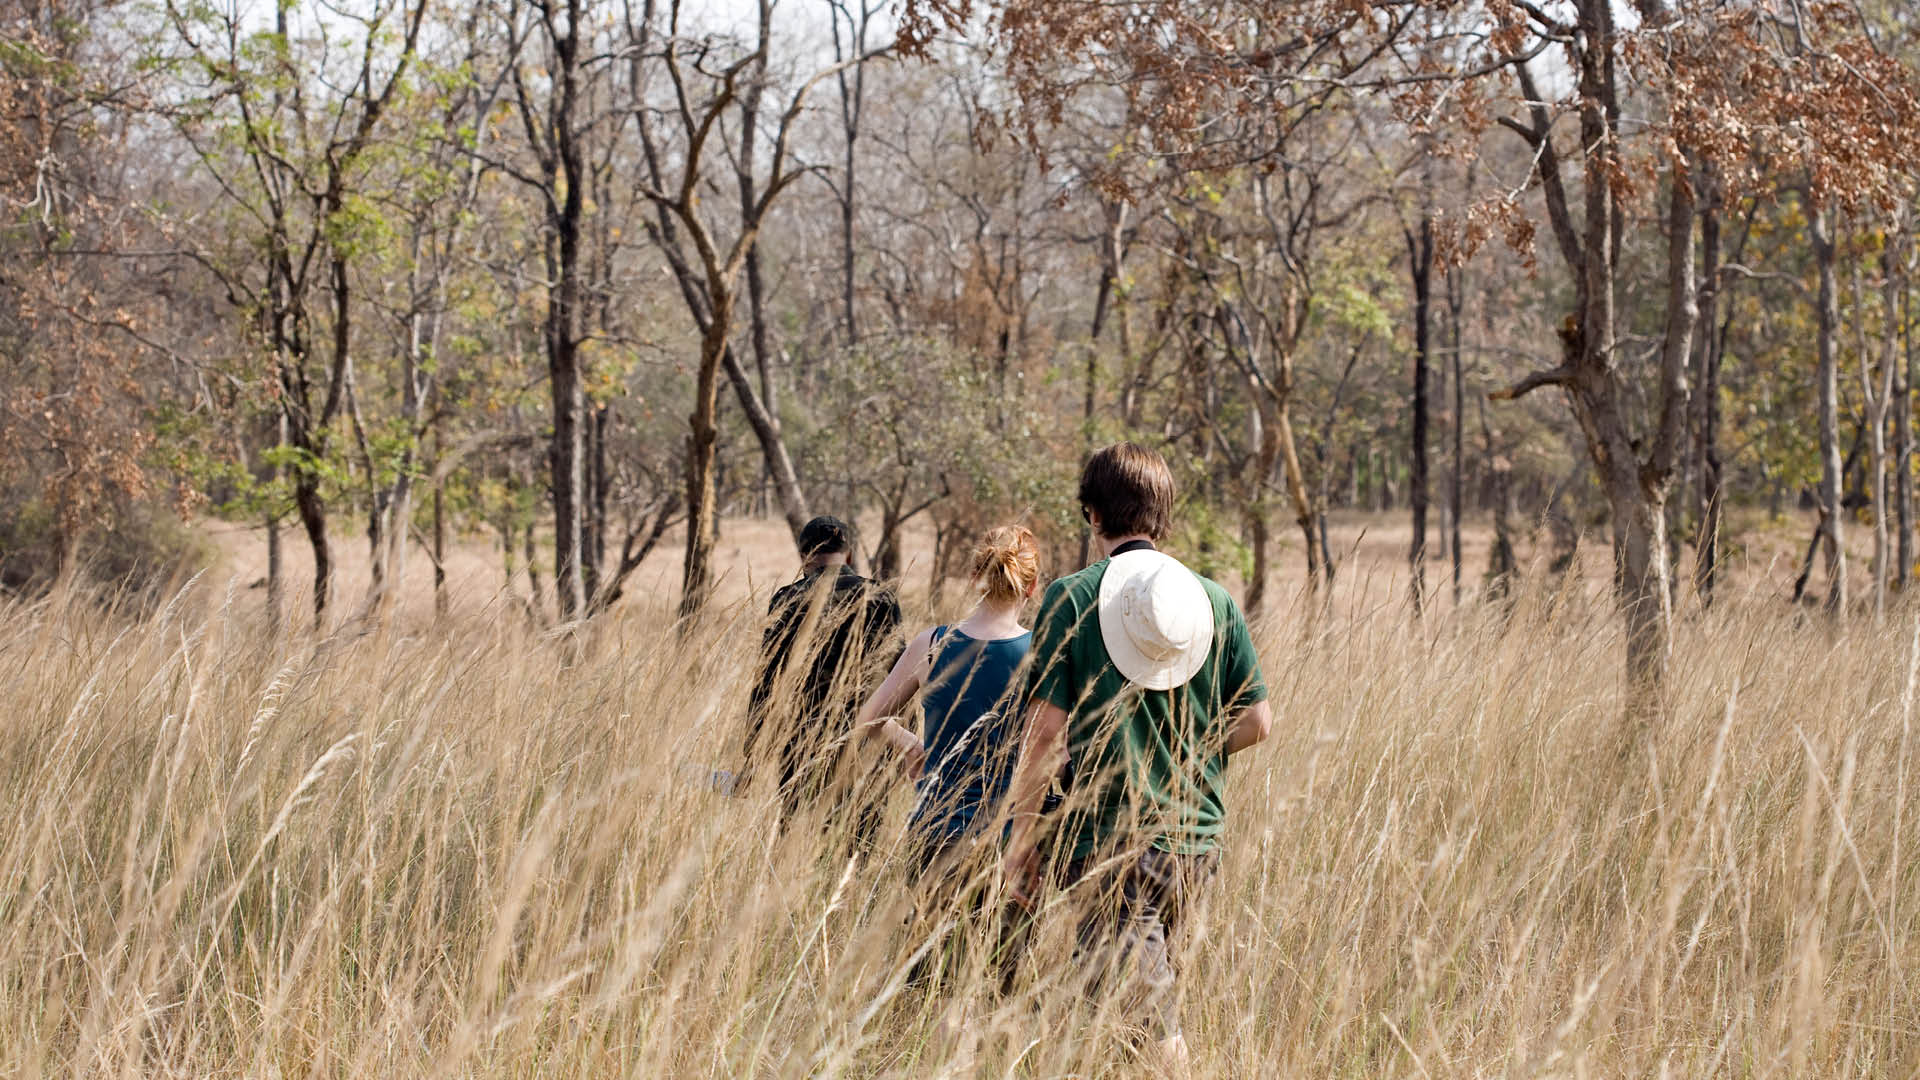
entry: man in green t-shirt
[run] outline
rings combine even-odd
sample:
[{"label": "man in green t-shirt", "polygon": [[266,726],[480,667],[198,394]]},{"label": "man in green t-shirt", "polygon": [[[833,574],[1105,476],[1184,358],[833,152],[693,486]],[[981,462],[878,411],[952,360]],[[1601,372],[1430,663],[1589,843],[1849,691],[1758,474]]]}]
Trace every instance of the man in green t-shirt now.
[{"label": "man in green t-shirt", "polygon": [[[1030,905],[1041,876],[1042,848],[1058,882],[1082,903],[1077,955],[1094,985],[1144,1028],[1169,1066],[1183,1069],[1187,1052],[1179,1021],[1174,982],[1178,940],[1196,890],[1214,871],[1223,822],[1222,794],[1226,757],[1264,740],[1272,724],[1267,692],[1243,615],[1226,591],[1154,548],[1170,531],[1174,492],[1172,473],[1160,454],[1130,442],[1096,451],[1083,468],[1078,497],[1104,558],[1049,585],[1042,602],[1031,653],[1026,725],[1011,791],[1013,822],[1003,868],[1014,898]],[[1056,785],[1065,788],[1059,809],[1042,814]]]}]

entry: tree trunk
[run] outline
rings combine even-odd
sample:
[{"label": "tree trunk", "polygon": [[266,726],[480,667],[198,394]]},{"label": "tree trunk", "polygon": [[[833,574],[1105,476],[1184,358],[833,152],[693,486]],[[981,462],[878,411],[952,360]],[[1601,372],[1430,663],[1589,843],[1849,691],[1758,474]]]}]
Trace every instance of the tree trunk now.
[{"label": "tree trunk", "polygon": [[[446,525],[444,509],[444,480],[436,470],[432,499],[433,529],[432,535],[434,574],[434,607],[436,620],[444,622],[449,612],[445,565],[446,557]],[[435,441],[435,457],[438,458],[438,436],[436,432]]]},{"label": "tree trunk", "polygon": [[[352,386],[351,349],[351,296],[347,262],[344,254],[337,247],[329,257],[330,288],[333,299],[332,353],[328,399],[330,403],[345,400],[340,388]],[[331,559],[326,530],[324,504],[319,500],[317,475],[313,482],[313,508],[318,517],[317,540],[313,524],[308,525],[309,538],[314,547],[316,574],[316,629],[321,624],[323,602],[321,580],[322,549],[326,548],[325,591],[330,594],[331,578]],[[329,205],[329,217],[342,212],[342,205],[337,199]],[[323,409],[323,425],[331,420],[332,409]]]},{"label": "tree trunk", "polygon": [[1818,265],[1818,360],[1817,381],[1819,424],[1819,450],[1822,466],[1819,496],[1820,542],[1825,552],[1829,588],[1825,608],[1837,619],[1843,617],[1847,607],[1847,590],[1844,530],[1841,518],[1843,479],[1838,441],[1838,378],[1836,352],[1838,312],[1831,210],[1823,207],[1815,211],[1810,220],[1810,233]]},{"label": "tree trunk", "polygon": [[315,470],[304,468],[296,471],[294,490],[295,506],[311,548],[314,562],[313,626],[316,631],[323,630],[331,583],[332,565],[325,504],[320,489],[319,478]]},{"label": "tree trunk", "polygon": [[1889,457],[1886,441],[1886,422],[1896,388],[1896,370],[1899,365],[1899,294],[1898,273],[1899,253],[1893,230],[1889,229],[1889,246],[1881,253],[1883,338],[1877,379],[1869,376],[1866,350],[1862,349],[1862,373],[1869,397],[1869,421],[1872,426],[1872,508],[1875,530],[1874,577],[1874,602],[1876,619],[1884,618],[1894,555],[1889,528],[1888,509],[1893,500],[1890,496]]},{"label": "tree trunk", "polygon": [[950,525],[942,523],[936,515],[934,526],[933,548],[929,562],[928,595],[930,599],[929,606],[936,611],[940,609],[944,601],[945,573],[945,563],[948,556]]},{"label": "tree trunk", "polygon": [[[1499,396],[1510,398],[1542,385],[1561,385],[1583,433],[1612,512],[1615,585],[1626,621],[1626,713],[1637,737],[1646,724],[1664,712],[1671,639],[1670,569],[1665,540],[1665,498],[1685,434],[1688,398],[1686,372],[1698,310],[1692,239],[1695,202],[1684,161],[1675,161],[1669,187],[1667,312],[1660,357],[1657,420],[1644,461],[1625,413],[1626,393],[1613,359],[1616,216],[1620,212],[1608,184],[1613,123],[1599,102],[1612,99],[1611,65],[1598,66],[1591,56],[1583,59],[1582,90],[1592,100],[1581,107],[1585,142],[1605,141],[1604,152],[1587,159],[1585,244],[1562,243],[1569,265],[1579,269],[1579,303],[1562,336],[1565,359],[1559,369],[1531,376]],[[1602,6],[1587,9],[1603,28],[1610,20],[1610,11]],[[1564,218],[1564,201],[1555,217]]]},{"label": "tree trunk", "polygon": [[1415,348],[1411,396],[1411,472],[1409,493],[1411,516],[1411,538],[1408,551],[1409,576],[1409,597],[1414,615],[1421,615],[1424,601],[1424,573],[1427,515],[1429,497],[1428,425],[1428,386],[1430,363],[1431,277],[1433,258],[1432,223],[1430,217],[1423,217],[1417,239],[1410,231],[1406,237],[1415,300],[1414,309]]},{"label": "tree trunk", "polygon": [[[279,510],[275,507],[266,515],[267,569],[267,604],[266,619],[270,634],[277,638],[284,624],[284,574],[282,541]],[[287,420],[285,409],[280,409],[276,415],[275,450],[283,449],[287,443]],[[276,456],[276,463],[272,466],[270,491],[277,495],[285,469]]]},{"label": "tree trunk", "polygon": [[553,432],[549,448],[550,489],[554,518],[554,575],[558,617],[565,623],[586,614],[584,525],[588,510],[585,480],[585,400],[579,343],[583,312],[581,232],[586,213],[585,193],[590,180],[582,142],[583,126],[580,114],[583,14],[579,0],[567,0],[564,33],[558,25],[559,7],[541,7],[541,15],[552,41],[554,58],[553,91],[548,97],[547,121],[553,143],[544,164],[549,185],[547,221],[552,233],[548,257],[550,282],[545,332]]},{"label": "tree trunk", "polygon": [[1462,316],[1464,307],[1464,280],[1457,273],[1449,272],[1446,278],[1450,322],[1453,390],[1452,453],[1449,500],[1452,511],[1450,540],[1452,601],[1457,608],[1462,599],[1462,576],[1463,552],[1461,520],[1464,514],[1464,393]]},{"label": "tree trunk", "polygon": [[1262,614],[1264,604],[1265,584],[1270,575],[1270,530],[1266,507],[1262,505],[1251,507],[1246,520],[1252,560],[1251,578],[1247,590],[1248,603],[1246,610],[1249,618],[1255,618]]},{"label": "tree trunk", "polygon": [[[1287,399],[1284,395],[1275,405],[1275,413],[1271,423],[1276,434],[1279,454],[1289,498],[1296,515],[1296,522],[1301,530],[1307,555],[1307,577],[1310,592],[1321,592],[1327,569],[1322,557],[1324,553],[1316,535],[1316,516],[1307,492],[1291,426]],[[1291,359],[1284,362],[1287,381],[1291,380]]]},{"label": "tree trunk", "polygon": [[403,468],[387,501],[384,542],[386,552],[383,558],[385,577],[374,614],[378,620],[384,622],[395,606],[404,577],[411,521],[413,488],[411,470]]},{"label": "tree trunk", "polygon": [[[1096,439],[1095,421],[1099,367],[1099,344],[1110,308],[1123,306],[1126,300],[1120,293],[1119,283],[1125,256],[1124,228],[1126,204],[1103,199],[1105,231],[1101,244],[1102,266],[1096,290],[1095,304],[1088,337],[1082,404],[1082,450],[1090,456]],[[1083,566],[1089,563],[1092,539],[1091,528],[1082,528],[1077,563]],[[1122,346],[1121,367],[1126,368],[1127,328],[1123,309],[1119,315]]]},{"label": "tree trunk", "polygon": [[1485,401],[1482,397],[1479,407],[1487,471],[1494,488],[1493,524],[1495,535],[1489,553],[1486,589],[1490,597],[1504,601],[1512,598],[1512,577],[1517,566],[1511,538],[1511,524],[1514,499],[1509,469],[1502,465],[1495,450],[1494,436],[1488,420]]},{"label": "tree trunk", "polygon": [[1326,508],[1323,504],[1316,508],[1315,525],[1318,535],[1320,552],[1319,563],[1327,589],[1330,604],[1332,589],[1336,581],[1337,567],[1330,546]]},{"label": "tree trunk", "polygon": [[[758,397],[768,422],[769,433],[779,448],[778,453],[785,454],[785,448],[780,438],[782,426],[779,414],[778,385],[775,377],[764,311],[764,286],[759,249],[756,245],[748,254],[745,270],[749,303],[749,336],[753,351],[758,388]],[[765,512],[767,485],[777,483],[774,466],[769,461],[764,469],[760,514]],[[763,457],[767,453],[763,443]],[[783,512],[786,505],[783,498]]]},{"label": "tree trunk", "polygon": [[1912,419],[1912,393],[1914,384],[1916,351],[1914,347],[1910,285],[1903,273],[1899,290],[1903,304],[1901,327],[1906,355],[1903,364],[1896,361],[1896,387],[1893,398],[1895,430],[1895,493],[1897,517],[1897,546],[1898,564],[1895,571],[1895,581],[1903,590],[1909,582],[1914,561],[1913,534],[1913,467],[1914,437]]},{"label": "tree trunk", "polygon": [[267,594],[265,619],[270,635],[277,637],[282,626],[283,612],[283,592],[284,584],[282,541],[278,514],[269,513],[265,519],[267,554],[267,567],[266,586]]},{"label": "tree trunk", "polygon": [[1701,243],[1703,267],[1700,285],[1700,324],[1706,331],[1699,335],[1695,406],[1696,512],[1700,524],[1696,544],[1695,587],[1703,607],[1711,607],[1717,570],[1721,505],[1721,466],[1717,443],[1718,421],[1719,335],[1715,333],[1719,300],[1720,242],[1719,189],[1711,174],[1706,182],[1715,186],[1701,215]]},{"label": "tree trunk", "polygon": [[[1093,451],[1095,438],[1095,416],[1099,363],[1098,338],[1114,283],[1110,263],[1103,263],[1097,287],[1092,325],[1087,346],[1083,380],[1083,396],[1081,421],[1083,461]],[[1090,527],[1083,527],[1080,531],[1077,565],[1087,565],[1090,559],[1092,532]]]},{"label": "tree trunk", "polygon": [[[1246,470],[1246,482],[1250,488],[1242,497],[1253,566],[1246,590],[1245,612],[1251,617],[1257,617],[1264,612],[1270,570],[1269,483],[1282,453],[1279,424],[1261,416],[1257,409],[1253,416],[1256,443]],[[1315,546],[1311,530],[1306,532],[1310,582],[1314,579]]]},{"label": "tree trunk", "polygon": [[696,384],[694,410],[689,419],[686,474],[688,519],[688,537],[684,560],[680,614],[684,617],[698,613],[710,597],[713,575],[712,559],[716,541],[716,484],[715,471],[719,369],[727,349],[727,329],[731,322],[733,297],[723,289],[713,289],[711,316],[702,344],[702,357]]},{"label": "tree trunk", "polygon": [[721,361],[744,415],[760,446],[765,465],[770,475],[786,521],[796,542],[800,531],[809,519],[808,504],[776,419],[769,413],[729,347],[723,347]]},{"label": "tree trunk", "polygon": [[1867,472],[1863,485],[1868,509],[1872,515],[1872,550],[1870,569],[1872,611],[1876,624],[1884,618],[1886,585],[1889,567],[1888,534],[1885,517],[1886,461],[1885,419],[1887,395],[1880,392],[1873,359],[1866,340],[1867,331],[1862,259],[1853,259],[1851,270],[1851,305],[1857,340],[1856,349],[1863,400],[1864,424],[1869,434]]},{"label": "tree trunk", "polygon": [[[841,69],[836,75],[840,96],[841,127],[844,140],[841,184],[838,194],[841,270],[841,304],[846,340],[849,346],[858,345],[860,338],[856,315],[856,212],[857,146],[863,113],[866,42],[871,12],[866,0],[858,0],[857,15],[835,4],[832,11],[835,60],[842,63],[852,60],[850,67]],[[839,29],[842,13],[848,22],[848,38],[843,50]]]},{"label": "tree trunk", "polygon": [[882,507],[881,537],[873,560],[873,579],[881,581],[892,581],[898,578],[900,573],[900,531],[902,526],[901,513],[902,507],[898,501],[890,501]]},{"label": "tree trunk", "polygon": [[549,372],[551,392],[553,433],[549,449],[552,506],[554,513],[555,586],[559,617],[564,623],[584,613],[586,600],[583,571],[583,544],[584,444],[581,420],[585,408],[577,355],[569,335],[564,335],[552,355]]},{"label": "tree trunk", "polygon": [[[728,377],[762,447],[765,479],[774,486],[795,542],[808,517],[805,501],[782,438],[764,301],[765,294],[761,255],[756,243],[746,251],[744,268],[748,303],[749,336],[758,383],[757,395],[752,390],[730,348],[725,357]],[[754,222],[760,197],[755,163],[758,146],[758,119],[763,83],[756,77],[743,97],[736,169],[742,222]],[[760,35],[764,43],[771,6],[763,3]],[[849,335],[853,333],[851,318],[851,263],[847,268]],[[846,207],[851,212],[852,161],[848,165]],[[851,217],[846,221],[848,250],[851,255]]]},{"label": "tree trunk", "polygon": [[530,519],[524,526],[523,535],[523,557],[529,582],[529,612],[536,624],[543,620],[546,603],[537,564],[537,548],[535,542],[535,527]]},{"label": "tree trunk", "polygon": [[606,552],[607,511],[611,485],[607,467],[606,433],[610,418],[610,408],[603,404],[586,401],[583,394],[583,432],[582,497],[581,528],[582,590],[585,597],[592,598],[601,593]]},{"label": "tree trunk", "polygon": [[1671,599],[1665,530],[1666,521],[1663,492],[1648,496],[1637,483],[1622,485],[1616,472],[1608,488],[1615,521],[1616,558],[1621,569],[1622,600],[1627,621],[1628,716],[1644,720],[1659,716],[1664,710],[1665,679],[1671,646]]},{"label": "tree trunk", "polygon": [[[1605,451],[1599,463],[1613,503],[1616,526],[1616,564],[1621,573],[1627,624],[1628,717],[1645,721],[1665,714],[1666,678],[1671,659],[1672,575],[1667,541],[1665,503],[1676,459],[1685,447],[1688,410],[1687,370],[1692,357],[1692,336],[1699,317],[1693,238],[1697,202],[1693,185],[1698,181],[1676,160],[1670,179],[1668,221],[1668,293],[1661,355],[1658,426],[1645,462],[1637,457],[1623,417],[1616,410],[1617,392],[1588,410],[1603,441],[1592,445]],[[1604,360],[1588,355],[1587,379],[1611,379]],[[1603,334],[1610,349],[1612,333]]]}]

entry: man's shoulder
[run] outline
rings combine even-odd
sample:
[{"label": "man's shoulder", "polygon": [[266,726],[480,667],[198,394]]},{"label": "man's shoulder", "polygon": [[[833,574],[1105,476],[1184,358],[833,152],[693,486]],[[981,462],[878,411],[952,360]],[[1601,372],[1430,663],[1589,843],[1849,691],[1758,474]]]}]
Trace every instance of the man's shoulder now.
[{"label": "man's shoulder", "polygon": [[788,606],[805,591],[805,579],[800,579],[779,587],[774,591],[769,601],[768,608],[771,613],[777,613]]},{"label": "man's shoulder", "polygon": [[1236,618],[1242,617],[1237,602],[1225,588],[1213,580],[1196,571],[1195,576],[1201,584],[1217,614],[1230,614]]},{"label": "man's shoulder", "polygon": [[1046,590],[1047,599],[1056,601],[1064,598],[1076,601],[1097,600],[1100,582],[1108,560],[1103,559],[1085,568],[1055,579]]},{"label": "man's shoulder", "polygon": [[897,602],[892,588],[881,582],[864,576],[847,568],[836,577],[834,584],[836,591],[852,593],[862,596],[874,601]]}]

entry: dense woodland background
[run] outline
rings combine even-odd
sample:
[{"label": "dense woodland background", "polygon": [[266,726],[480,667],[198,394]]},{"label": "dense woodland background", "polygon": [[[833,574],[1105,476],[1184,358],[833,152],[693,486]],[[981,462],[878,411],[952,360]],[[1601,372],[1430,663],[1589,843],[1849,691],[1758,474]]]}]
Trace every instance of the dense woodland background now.
[{"label": "dense woodland background", "polygon": [[[211,515],[265,529],[273,623],[384,617],[402,576],[442,573],[452,543],[488,542],[540,621],[587,619],[616,602],[643,557],[682,549],[681,612],[711,596],[716,532],[730,516],[859,515],[873,571],[898,575],[906,533],[932,536],[935,589],[982,526],[1017,514],[1040,524],[1060,566],[1086,551],[1070,490],[1085,449],[1124,436],[1164,448],[1184,482],[1179,551],[1239,583],[1256,613],[1281,589],[1326,590],[1345,554],[1328,540],[1328,513],[1354,507],[1411,515],[1409,602],[1507,594],[1516,536],[1541,533],[1568,566],[1580,541],[1612,545],[1631,681],[1659,686],[1674,610],[1711,603],[1722,562],[1768,521],[1809,532],[1793,596],[1823,597],[1834,619],[1885,610],[1913,576],[1918,22],[1902,3],[1138,2],[796,0],[690,7],[666,0],[370,0],[345,4],[27,0],[0,13],[0,573],[16,592],[78,574],[155,591],[196,548],[192,523]],[[288,612],[287,544],[310,549],[312,609]],[[342,596],[331,571],[347,546],[367,552],[367,593]],[[1462,521],[1490,523],[1490,558],[1462,566]],[[1305,553],[1306,582],[1278,577],[1280,550]],[[1864,529],[1873,554],[1849,566],[1847,532]]]}]

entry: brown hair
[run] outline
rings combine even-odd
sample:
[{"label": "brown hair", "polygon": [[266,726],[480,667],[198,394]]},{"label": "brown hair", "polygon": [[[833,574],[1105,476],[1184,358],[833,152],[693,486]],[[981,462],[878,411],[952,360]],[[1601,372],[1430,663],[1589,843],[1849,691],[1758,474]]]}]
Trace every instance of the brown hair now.
[{"label": "brown hair", "polygon": [[1089,458],[1080,477],[1078,497],[1082,506],[1100,515],[1100,533],[1110,538],[1139,534],[1160,541],[1170,532],[1175,493],[1172,473],[1163,456],[1151,449],[1128,441],[1104,447]]},{"label": "brown hair", "polygon": [[998,527],[988,531],[974,551],[971,562],[971,579],[983,587],[988,598],[1000,602],[1013,602],[1024,598],[1032,588],[1039,576],[1039,554],[1036,540],[1032,532],[1024,526],[1012,525]]}]

